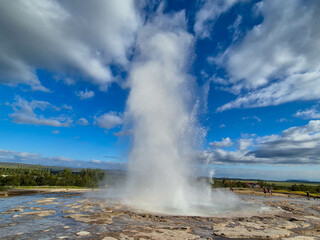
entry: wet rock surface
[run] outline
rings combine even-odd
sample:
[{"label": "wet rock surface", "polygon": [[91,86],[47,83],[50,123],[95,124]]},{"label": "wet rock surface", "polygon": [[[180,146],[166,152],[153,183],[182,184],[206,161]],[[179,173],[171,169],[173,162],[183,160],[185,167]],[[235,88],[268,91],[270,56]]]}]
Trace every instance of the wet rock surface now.
[{"label": "wet rock surface", "polygon": [[40,211],[28,212],[20,213],[22,214],[13,215],[13,217],[21,217],[27,215],[31,215],[39,217],[43,217],[55,214],[56,213],[55,211],[45,210],[44,211]]},{"label": "wet rock surface", "polygon": [[320,224],[319,199],[313,200],[302,198],[271,196],[266,197],[260,196],[240,196],[243,200],[252,204],[254,210],[239,215],[237,211],[226,214],[209,217],[191,216],[172,216],[133,209],[116,201],[102,199],[88,198],[80,194],[53,194],[45,196],[39,195],[0,199],[0,209],[1,213],[0,225],[1,239],[103,239],[107,240],[122,239],[215,239],[223,240],[228,239],[320,239]]}]

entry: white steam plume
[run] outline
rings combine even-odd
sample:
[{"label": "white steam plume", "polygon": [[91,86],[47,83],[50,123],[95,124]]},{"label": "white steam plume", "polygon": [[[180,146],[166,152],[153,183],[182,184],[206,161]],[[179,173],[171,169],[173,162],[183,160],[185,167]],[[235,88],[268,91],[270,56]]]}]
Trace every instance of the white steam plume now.
[{"label": "white steam plume", "polygon": [[170,15],[165,15],[160,13],[151,20],[139,31],[136,48],[137,53],[129,76],[131,92],[128,99],[126,116],[132,119],[133,125],[133,143],[128,166],[129,170],[126,202],[133,206],[147,210],[172,214],[193,215],[210,215],[222,211],[238,208],[240,201],[236,196],[217,191],[213,194],[211,188],[205,181],[197,182],[191,177],[193,173],[190,169],[191,159],[204,132],[197,126],[195,118],[199,105],[194,93],[195,86],[194,79],[187,74],[187,70],[194,43],[194,37],[187,32],[184,11]]},{"label": "white steam plume", "polygon": [[187,208],[188,180],[189,175],[187,166],[189,151],[193,148],[191,142],[193,129],[192,124],[192,107],[188,106],[190,101],[190,78],[185,72],[193,42],[193,37],[185,29],[184,11],[173,15],[159,15],[143,28],[137,38],[137,50],[139,54],[133,66],[130,77],[131,90],[127,106],[134,125],[134,140],[129,162],[129,195],[134,198],[134,202],[145,208],[149,206],[162,207]]}]

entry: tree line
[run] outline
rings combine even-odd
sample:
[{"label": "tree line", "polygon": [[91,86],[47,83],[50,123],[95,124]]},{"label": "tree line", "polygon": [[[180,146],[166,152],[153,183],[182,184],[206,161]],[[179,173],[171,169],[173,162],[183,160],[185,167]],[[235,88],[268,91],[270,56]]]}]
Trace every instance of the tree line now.
[{"label": "tree line", "polygon": [[316,186],[311,186],[303,184],[298,184],[300,185],[294,184],[290,187],[291,192],[292,191],[302,191],[304,192],[309,191],[311,193],[320,193],[320,185]]},{"label": "tree line", "polygon": [[316,185],[296,184],[294,184],[287,186],[281,186],[274,183],[271,184],[265,181],[259,180],[258,182],[261,187],[263,186],[271,188],[275,190],[281,190],[298,191],[305,192],[309,191],[311,193],[320,193],[320,185],[316,186]]},{"label": "tree line", "polygon": [[214,179],[212,184],[212,188],[249,188],[248,184],[245,183],[238,180],[232,180],[224,178],[222,179]]},{"label": "tree line", "polygon": [[83,169],[79,172],[73,172],[67,168],[61,171],[52,171],[48,168],[42,166],[36,165],[30,166],[6,167],[0,167],[0,186],[67,186],[90,187],[98,187],[100,182],[102,181],[106,173],[100,169]]}]

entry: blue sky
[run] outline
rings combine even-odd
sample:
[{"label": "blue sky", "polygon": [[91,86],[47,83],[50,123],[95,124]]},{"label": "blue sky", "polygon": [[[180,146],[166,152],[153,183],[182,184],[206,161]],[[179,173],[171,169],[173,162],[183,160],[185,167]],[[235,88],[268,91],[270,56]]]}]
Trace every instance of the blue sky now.
[{"label": "blue sky", "polygon": [[[131,76],[138,60],[143,61],[140,51],[145,39],[141,40],[144,36],[153,36],[153,26],[182,39],[181,44],[187,43],[186,54],[179,59],[185,63],[184,72],[188,77],[194,102],[188,103],[194,107],[198,102],[197,122],[206,134],[201,145],[195,151],[198,164],[206,164],[206,168],[213,168],[217,177],[261,178],[281,180],[296,179],[320,180],[320,31],[319,27],[320,5],[318,1],[290,0],[279,1],[273,0],[252,1],[248,0],[186,1],[101,1],[87,2],[50,0],[40,1],[15,1],[0,1],[0,161],[7,162],[39,163],[54,165],[112,168],[125,168],[133,141],[132,124],[128,118],[128,99],[132,86]],[[176,51],[164,43],[159,43],[164,51]]]}]

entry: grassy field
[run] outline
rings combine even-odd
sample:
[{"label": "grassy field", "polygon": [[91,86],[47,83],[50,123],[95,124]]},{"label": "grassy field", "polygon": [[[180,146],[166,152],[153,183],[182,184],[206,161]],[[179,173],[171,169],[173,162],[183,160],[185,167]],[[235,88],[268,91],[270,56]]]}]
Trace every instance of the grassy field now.
[{"label": "grassy field", "polygon": [[289,182],[273,181],[267,181],[268,184],[276,184],[274,185],[289,187],[295,184],[298,185],[302,184],[308,186],[316,186],[320,185],[320,184],[316,183],[304,182]]},{"label": "grassy field", "polygon": [[[290,187],[295,184],[298,185],[302,184],[308,186],[316,186],[320,185],[320,183],[301,182],[294,182],[278,181],[266,181],[267,184],[274,184],[278,186]],[[239,180],[235,179],[235,181],[238,181],[248,183],[252,182],[253,183],[257,182],[257,180]]]}]

